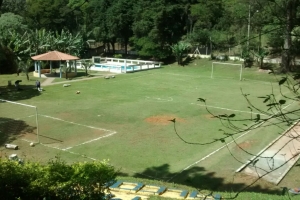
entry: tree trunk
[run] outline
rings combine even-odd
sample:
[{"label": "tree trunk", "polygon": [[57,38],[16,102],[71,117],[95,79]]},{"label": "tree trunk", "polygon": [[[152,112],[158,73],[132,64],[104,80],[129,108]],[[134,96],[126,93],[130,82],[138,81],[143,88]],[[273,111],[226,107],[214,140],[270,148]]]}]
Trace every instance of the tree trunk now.
[{"label": "tree trunk", "polygon": [[260,60],[260,69],[264,68],[263,67],[263,61],[264,57],[261,57]]},{"label": "tree trunk", "polygon": [[284,45],[282,55],[281,68],[281,72],[285,73],[291,71],[291,47],[292,41],[291,36],[291,32],[294,26],[294,20],[295,20],[293,16],[295,16],[299,2],[299,0],[289,0],[287,4],[286,11],[286,21],[284,33]]},{"label": "tree trunk", "polygon": [[127,48],[128,44],[128,38],[125,38],[124,40],[125,52],[124,52],[126,56],[128,53],[128,46]]},{"label": "tree trunk", "polygon": [[112,53],[115,54],[115,41],[112,41],[111,43],[112,49]]}]

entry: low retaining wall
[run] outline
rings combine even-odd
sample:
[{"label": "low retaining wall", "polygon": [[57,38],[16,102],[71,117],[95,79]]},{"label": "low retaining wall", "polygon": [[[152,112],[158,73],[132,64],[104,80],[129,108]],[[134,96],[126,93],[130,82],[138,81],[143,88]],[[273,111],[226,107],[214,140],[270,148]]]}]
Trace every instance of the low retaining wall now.
[{"label": "low retaining wall", "polygon": [[[60,73],[59,72],[57,73],[58,72],[54,73],[50,73],[50,69],[42,69],[41,72],[41,76],[42,78],[53,77],[60,77]],[[68,78],[71,78],[76,77],[77,73],[78,72],[69,72],[68,74]],[[39,77],[39,75],[38,71],[34,71],[33,74],[34,77]],[[65,73],[62,73],[62,78],[65,78],[66,77]]]}]

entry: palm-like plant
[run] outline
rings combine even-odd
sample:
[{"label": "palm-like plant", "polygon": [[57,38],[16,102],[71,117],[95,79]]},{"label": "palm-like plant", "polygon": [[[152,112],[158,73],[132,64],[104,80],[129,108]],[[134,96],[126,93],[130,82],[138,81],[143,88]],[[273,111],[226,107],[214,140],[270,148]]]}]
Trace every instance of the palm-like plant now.
[{"label": "palm-like plant", "polygon": [[259,68],[262,69],[263,67],[263,59],[270,53],[264,49],[260,48],[259,51],[255,52],[255,51],[252,52],[255,57],[259,60]]},{"label": "palm-like plant", "polygon": [[187,49],[191,47],[190,43],[183,41],[182,41],[178,42],[178,43],[171,46],[172,51],[176,58],[178,65],[182,65],[182,58],[185,51],[186,53],[186,50],[189,50]]},{"label": "palm-like plant", "polygon": [[88,76],[88,69],[89,69],[95,64],[91,61],[93,60],[87,59],[86,60],[82,60],[81,62],[82,68],[86,69],[85,70],[86,76]]},{"label": "palm-like plant", "polygon": [[20,60],[18,63],[18,70],[19,70],[25,73],[26,75],[27,80],[29,81],[29,70],[32,65],[32,60],[29,58],[25,60]]}]

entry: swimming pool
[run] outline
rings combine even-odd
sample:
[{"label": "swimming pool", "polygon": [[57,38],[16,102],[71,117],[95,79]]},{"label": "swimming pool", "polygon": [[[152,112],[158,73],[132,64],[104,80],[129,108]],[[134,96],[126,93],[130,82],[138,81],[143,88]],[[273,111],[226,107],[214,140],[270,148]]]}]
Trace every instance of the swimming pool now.
[{"label": "swimming pool", "polygon": [[[107,71],[115,73],[127,73],[144,70],[147,70],[161,67],[161,63],[159,62],[150,61],[138,60],[125,59],[113,58],[103,57],[105,58],[99,57],[93,57],[92,60],[94,64],[95,65],[90,68],[90,70],[101,71]],[[78,62],[78,66],[81,66],[81,63]]]}]

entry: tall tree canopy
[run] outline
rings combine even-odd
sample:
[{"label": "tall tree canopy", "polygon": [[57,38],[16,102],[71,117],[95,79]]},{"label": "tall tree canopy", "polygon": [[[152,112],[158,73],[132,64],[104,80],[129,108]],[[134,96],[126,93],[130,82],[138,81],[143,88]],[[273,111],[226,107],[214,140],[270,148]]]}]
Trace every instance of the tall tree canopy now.
[{"label": "tall tree canopy", "polygon": [[[33,30],[42,30],[57,32],[67,31],[75,35],[80,32],[84,40],[91,39],[101,43],[114,50],[116,42],[123,45],[126,54],[128,45],[139,53],[139,55],[161,59],[172,56],[171,46],[183,40],[195,46],[200,45],[212,46],[214,50],[222,51],[237,47],[244,49],[257,54],[266,46],[274,52],[282,55],[282,71],[285,72],[293,70],[291,61],[297,56],[298,48],[296,44],[300,35],[296,33],[299,25],[299,12],[300,0],[216,0],[212,1],[200,0],[87,0],[0,0],[2,19],[8,18],[10,20],[0,20],[0,24],[11,24],[10,28],[17,29],[21,27],[27,27]],[[18,23],[22,26],[12,25]]]}]

